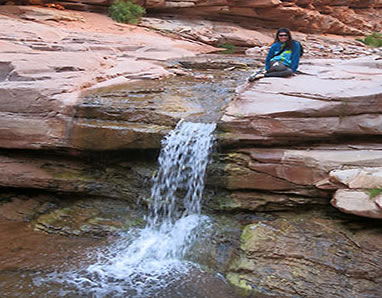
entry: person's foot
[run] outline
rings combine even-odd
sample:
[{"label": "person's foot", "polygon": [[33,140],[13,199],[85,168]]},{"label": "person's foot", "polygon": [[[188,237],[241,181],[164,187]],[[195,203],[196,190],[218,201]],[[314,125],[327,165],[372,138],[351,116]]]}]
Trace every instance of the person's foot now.
[{"label": "person's foot", "polygon": [[259,71],[255,73],[248,78],[248,82],[252,82],[260,79],[264,77],[264,71]]}]

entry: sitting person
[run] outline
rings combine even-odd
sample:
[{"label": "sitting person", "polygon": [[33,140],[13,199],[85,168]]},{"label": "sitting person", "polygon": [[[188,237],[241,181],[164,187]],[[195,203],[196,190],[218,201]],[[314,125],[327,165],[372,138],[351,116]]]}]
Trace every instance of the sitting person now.
[{"label": "sitting person", "polygon": [[274,43],[271,46],[268,52],[265,62],[265,71],[263,70],[256,73],[248,78],[248,82],[252,82],[261,78],[266,77],[287,77],[291,76],[296,72],[299,65],[300,56],[302,52],[300,43],[292,39],[291,33],[288,29],[284,28],[280,28],[277,32]]}]

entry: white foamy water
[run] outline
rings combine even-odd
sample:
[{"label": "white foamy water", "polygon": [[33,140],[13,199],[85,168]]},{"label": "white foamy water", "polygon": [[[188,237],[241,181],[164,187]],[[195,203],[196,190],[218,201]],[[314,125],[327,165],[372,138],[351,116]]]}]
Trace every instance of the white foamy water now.
[{"label": "white foamy water", "polygon": [[[191,123],[182,121],[162,142],[162,149],[158,159],[159,168],[153,179],[153,183],[146,227],[140,230],[132,231],[112,245],[97,254],[95,263],[82,270],[63,273],[52,273],[49,279],[55,283],[65,284],[69,291],[62,289],[61,295],[65,296],[75,288],[79,295],[87,295],[93,297],[155,297],[161,289],[180,281],[195,265],[184,260],[185,255],[196,238],[208,224],[208,218],[200,214],[202,197],[204,186],[204,178],[210,152],[213,144],[212,132],[216,129],[214,124]],[[36,280],[36,283],[42,283],[46,280]]]}]

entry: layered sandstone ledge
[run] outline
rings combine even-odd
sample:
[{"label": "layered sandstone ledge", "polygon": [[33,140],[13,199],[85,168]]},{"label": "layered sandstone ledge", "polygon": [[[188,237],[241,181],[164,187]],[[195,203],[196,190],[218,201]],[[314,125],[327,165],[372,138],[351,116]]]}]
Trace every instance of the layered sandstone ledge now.
[{"label": "layered sandstone ledge", "polygon": [[[221,264],[218,272],[224,272],[231,283],[246,291],[279,297],[379,297],[381,292],[381,235],[378,221],[382,216],[381,196],[370,197],[369,189],[380,189],[382,182],[381,97],[382,68],[380,55],[348,60],[348,57],[372,54],[349,39],[344,41],[311,35],[301,66],[303,74],[287,79],[270,78],[237,88],[237,98],[228,105],[218,127],[219,152],[209,169],[207,194],[211,195],[209,207],[232,214],[236,222],[226,235],[211,237],[207,248],[212,261],[205,264]],[[102,15],[26,7],[4,7],[0,8],[0,52],[0,186],[3,190],[0,203],[0,217],[10,221],[28,220],[33,228],[50,233],[80,236],[101,236],[142,224],[142,214],[127,206],[136,206],[136,200],[149,197],[149,182],[155,167],[152,148],[159,149],[162,136],[181,118],[201,114],[203,110],[187,101],[187,94],[160,97],[160,78],[185,74],[189,69],[172,69],[166,59],[206,53],[217,49],[205,44],[177,39],[134,26],[117,24]],[[196,31],[179,30],[212,44],[227,38],[262,49],[260,55],[252,57],[255,65],[264,60],[264,52],[273,32],[237,31],[242,33],[234,36],[229,26],[203,22]],[[27,268],[20,260],[20,244],[14,239],[12,246],[5,246],[5,255],[12,250],[4,268]],[[183,67],[218,68],[216,61],[210,61],[210,56],[183,60]],[[212,86],[229,84],[226,74],[233,69],[247,66],[239,60],[236,64],[223,64],[224,75],[210,80]],[[244,211],[241,224],[246,225],[239,243],[236,211]],[[335,54],[346,59],[312,60],[312,52],[322,57]],[[20,233],[7,223],[2,229],[9,241],[9,231]],[[330,202],[342,212],[378,219],[374,220],[342,214],[330,206]],[[203,24],[216,30],[202,34]],[[22,236],[28,250],[30,238]],[[248,70],[242,73],[241,83],[245,81]],[[141,96],[150,91],[154,96]]]},{"label": "layered sandstone ledge", "polygon": [[[218,154],[209,176],[209,183],[217,187],[223,187],[226,192],[220,192],[211,206],[217,210],[266,212],[270,218],[262,219],[252,218],[251,223],[242,230],[240,250],[231,262],[226,274],[228,280],[242,290],[247,296],[302,297],[345,297],[353,295],[357,297],[378,297],[381,290],[380,282],[382,273],[379,267],[381,238],[380,221],[382,217],[382,141],[381,137],[382,101],[382,60],[379,55],[348,60],[332,59],[303,61],[300,69],[303,73],[290,78],[267,78],[239,87],[237,98],[229,104],[219,124],[220,143],[227,150]],[[342,212],[357,216],[341,217],[335,209],[328,208],[329,203]]]},{"label": "layered sandstone ledge", "polygon": [[[283,210],[303,204],[305,196],[305,203],[314,204],[326,203],[328,198],[332,198],[331,204],[344,212],[369,217],[382,218],[382,209],[380,196],[370,197],[369,190],[381,188],[382,144],[381,136],[382,102],[382,59],[371,56],[348,61],[334,60],[311,60],[301,66],[302,74],[287,79],[279,78],[266,78],[239,88],[237,98],[227,108],[219,126],[223,132],[220,136],[221,143],[234,148],[223,160],[226,176],[220,180],[231,193],[224,203],[226,209]],[[258,192],[268,192],[267,197]]]},{"label": "layered sandstone ledge", "polygon": [[[135,2],[147,8],[149,13],[163,13],[181,16],[200,16],[222,20],[240,22],[248,27],[259,25],[265,27],[273,27],[286,26],[298,31],[354,35],[361,35],[373,31],[380,31],[382,27],[382,15],[381,11],[382,5],[381,0],[362,0],[352,1],[348,0],[338,1],[308,0],[259,0],[253,1],[237,0],[137,0]],[[112,2],[111,0],[74,0],[70,1],[48,1],[52,3],[59,3],[68,9],[104,12]],[[30,0],[30,4],[43,4],[44,0]]]},{"label": "layered sandstone ledge", "polygon": [[[0,147],[8,150],[29,149],[100,151],[134,149],[158,149],[163,135],[173,128],[179,119],[201,114],[203,110],[180,96],[153,96],[149,99],[138,95],[147,92],[159,92],[156,79],[175,75],[183,70],[167,68],[164,63],[166,59],[193,55],[216,50],[216,48],[197,42],[175,39],[134,26],[117,24],[101,15],[26,7],[2,6],[0,24],[2,28],[0,68]],[[230,194],[217,203],[220,209],[238,209],[266,211],[291,209],[296,206],[316,204],[323,205],[333,198],[332,203],[344,212],[373,217],[381,217],[379,197],[369,200],[368,189],[379,188],[381,140],[381,61],[378,55],[350,60],[330,59],[303,60],[300,70],[304,73],[289,79],[264,79],[254,84],[237,88],[238,96],[226,109],[219,126],[219,142],[223,147],[235,149],[221,161],[225,166],[216,179],[211,175],[211,183],[227,190]],[[76,169],[70,178],[53,174],[35,160],[8,155],[1,159],[2,187],[22,187],[86,193],[99,178],[86,175],[85,184],[80,174],[89,172],[86,163]],[[127,191],[122,184],[121,191],[110,191],[110,181],[107,176],[96,194],[116,197]],[[369,179],[364,184],[354,184],[347,173],[335,174],[343,170],[352,170],[351,176],[358,181],[360,175]],[[255,31],[259,45],[265,44],[271,37]],[[131,94],[122,88],[138,87]],[[363,208],[354,207],[357,202],[363,202]],[[213,67],[206,59],[206,67]],[[354,201],[351,206],[344,202]]]},{"label": "layered sandstone ledge", "polygon": [[[103,91],[118,92],[118,86],[132,85],[136,86],[145,82],[174,75],[163,67],[162,62],[167,59],[199,54],[216,50],[216,48],[198,43],[170,38],[135,26],[117,24],[108,17],[101,15],[27,7],[3,6],[0,10],[0,25],[2,32],[0,39],[0,147],[18,149],[55,149],[59,148],[87,150],[96,150],[138,148],[158,148],[162,136],[180,119],[192,113],[201,112],[184,103],[181,98],[148,103],[138,99],[126,102],[123,108],[113,107],[113,101],[96,103],[88,98],[94,92]],[[94,110],[93,114],[83,115],[91,106]]]},{"label": "layered sandstone ledge", "polygon": [[311,0],[303,1],[295,0],[291,1],[275,0],[246,1],[230,0],[197,0],[175,1],[152,1],[148,0],[143,4],[150,8],[187,15],[199,15],[211,17],[216,16],[220,19],[233,17],[244,19],[243,25],[249,23],[260,24],[268,26],[286,26],[298,31],[358,35],[367,32],[381,30],[381,12],[382,2],[378,0],[370,1],[331,1]]}]

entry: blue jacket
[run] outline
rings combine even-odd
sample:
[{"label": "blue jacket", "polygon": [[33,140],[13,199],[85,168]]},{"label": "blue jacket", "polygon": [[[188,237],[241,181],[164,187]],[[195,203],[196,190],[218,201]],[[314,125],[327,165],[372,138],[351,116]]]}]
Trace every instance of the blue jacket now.
[{"label": "blue jacket", "polygon": [[267,55],[265,62],[265,68],[267,71],[270,67],[270,62],[273,61],[280,61],[285,65],[291,68],[294,73],[296,72],[299,65],[300,55],[300,45],[297,41],[293,41],[293,45],[292,50],[287,49],[280,54],[282,55],[274,55],[281,51],[283,43],[279,42],[274,43],[270,48]]}]

